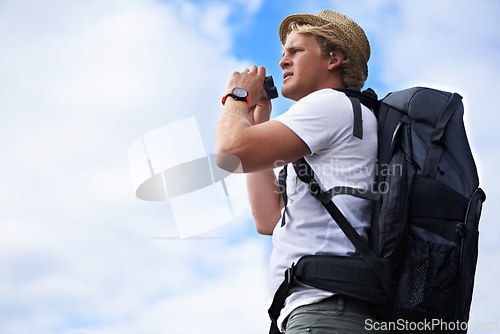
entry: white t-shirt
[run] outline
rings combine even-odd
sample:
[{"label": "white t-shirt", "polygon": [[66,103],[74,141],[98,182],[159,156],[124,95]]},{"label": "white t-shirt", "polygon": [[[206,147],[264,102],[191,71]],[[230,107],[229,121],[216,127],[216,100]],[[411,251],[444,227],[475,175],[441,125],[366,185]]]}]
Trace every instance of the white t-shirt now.
[{"label": "white t-shirt", "polygon": [[[305,157],[315,172],[316,178],[323,190],[328,190],[336,186],[347,186],[363,189],[371,189],[375,174],[375,167],[377,148],[377,121],[371,110],[362,105],[363,133],[363,140],[353,136],[353,111],[351,102],[344,94],[332,89],[323,89],[312,93],[298,101],[286,112],[275,119],[294,131],[308,146],[312,153]],[[285,270],[305,255],[327,254],[336,255],[355,255],[354,247],[318,200],[309,194],[307,185],[298,179],[292,165],[288,165],[287,189],[288,201],[286,209],[286,224],[282,227],[279,221],[275,227],[272,238],[274,246],[270,262],[270,287],[272,296],[283,281]],[[371,217],[371,201],[347,195],[336,195],[333,200],[340,210],[362,237],[366,238]],[[291,294],[287,299],[278,321],[278,325],[297,307],[318,302],[333,294],[329,292],[302,285],[293,289]]]}]

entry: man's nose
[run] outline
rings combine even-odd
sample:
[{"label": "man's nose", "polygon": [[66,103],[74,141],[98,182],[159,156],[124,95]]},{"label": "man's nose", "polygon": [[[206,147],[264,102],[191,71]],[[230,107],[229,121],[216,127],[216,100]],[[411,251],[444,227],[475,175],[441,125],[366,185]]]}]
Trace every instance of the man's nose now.
[{"label": "man's nose", "polygon": [[287,56],[283,56],[279,63],[279,66],[283,69],[284,69],[290,65],[290,62]]}]

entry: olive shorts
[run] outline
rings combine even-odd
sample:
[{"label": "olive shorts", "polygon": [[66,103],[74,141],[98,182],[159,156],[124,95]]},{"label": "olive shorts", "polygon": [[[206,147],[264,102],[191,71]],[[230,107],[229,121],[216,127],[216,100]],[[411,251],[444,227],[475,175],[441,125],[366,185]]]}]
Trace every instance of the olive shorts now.
[{"label": "olive shorts", "polygon": [[335,295],[331,297],[314,304],[299,307],[290,314],[285,321],[284,326],[285,330],[284,334],[333,334],[386,333],[391,333],[372,330],[367,326],[370,322],[376,320],[370,309],[370,305],[357,299],[339,295]]}]

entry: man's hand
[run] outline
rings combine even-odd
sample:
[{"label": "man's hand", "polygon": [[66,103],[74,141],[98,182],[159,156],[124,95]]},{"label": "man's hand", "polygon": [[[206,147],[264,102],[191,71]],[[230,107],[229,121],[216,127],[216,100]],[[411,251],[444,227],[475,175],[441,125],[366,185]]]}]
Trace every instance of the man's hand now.
[{"label": "man's hand", "polygon": [[[266,74],[264,67],[253,66],[249,69],[245,69],[241,72],[234,72],[228,82],[228,90],[237,87],[245,89],[249,93],[251,105],[249,109],[247,104],[233,99],[228,99],[223,107],[217,123],[215,138],[216,153],[220,156],[227,155],[239,157],[243,168],[243,172],[248,173],[273,169],[277,167],[277,161],[281,165],[298,159],[310,153],[310,149],[300,137],[285,125],[277,121],[270,121],[271,107],[271,102],[262,98],[263,86]],[[224,169],[224,160],[216,163]]]},{"label": "man's hand", "polygon": [[241,72],[234,72],[231,76],[227,85],[228,91],[235,87],[244,88],[249,94],[250,99],[251,103],[251,106],[255,106],[262,98],[262,90],[264,82],[266,72],[264,67],[258,67],[254,65],[249,69],[245,69]]}]

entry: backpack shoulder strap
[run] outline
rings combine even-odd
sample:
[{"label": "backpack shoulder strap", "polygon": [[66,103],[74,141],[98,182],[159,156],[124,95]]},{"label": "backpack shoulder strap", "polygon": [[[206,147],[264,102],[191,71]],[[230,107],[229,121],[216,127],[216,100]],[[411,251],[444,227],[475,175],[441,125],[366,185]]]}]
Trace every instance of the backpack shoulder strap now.
[{"label": "backpack shoulder strap", "polygon": [[[324,196],[324,192],[314,178],[314,172],[311,167],[304,158],[302,158],[292,163],[297,175],[300,180],[308,185],[309,192],[316,198],[321,201],[322,204],[357,250],[361,254],[380,281],[385,290],[388,279],[387,274],[385,269],[371,249],[366,241],[362,239],[362,238],[337,207],[331,200]],[[386,291],[388,296],[390,294]]]},{"label": "backpack shoulder strap", "polygon": [[353,136],[363,140],[363,115],[361,111],[361,104],[372,110],[376,113],[380,107],[380,103],[378,100],[377,95],[373,89],[369,88],[362,92],[356,87],[351,87],[347,88],[337,88],[334,90],[344,93],[348,97],[351,102],[352,106],[352,112],[354,113]]},{"label": "backpack shoulder strap", "polygon": [[366,107],[375,111],[375,113],[378,109],[380,104],[378,100],[375,92],[370,88],[362,92],[356,87],[351,87],[344,89],[334,89],[345,94],[349,99],[352,105],[353,109],[354,118],[353,125],[353,135],[361,140],[363,138],[362,115],[361,104],[365,105]]},{"label": "backpack shoulder strap", "polygon": [[283,200],[284,204],[284,207],[281,223],[282,228],[286,223],[286,210],[287,206],[288,198],[286,190],[287,169],[287,165],[285,164],[282,169],[279,173],[278,181],[280,194]]},{"label": "backpack shoulder strap", "polygon": [[362,115],[361,104],[359,100],[359,99],[352,97],[348,96],[349,100],[350,100],[353,107],[354,120],[353,127],[353,135],[358,138],[361,139],[363,138],[363,129],[362,122],[363,124]]},{"label": "backpack shoulder strap", "polygon": [[372,110],[376,113],[380,106],[380,102],[377,95],[373,89],[369,88],[361,92],[357,87],[348,87],[350,88],[334,89],[345,94],[349,97],[357,98],[360,102],[368,108]]}]

